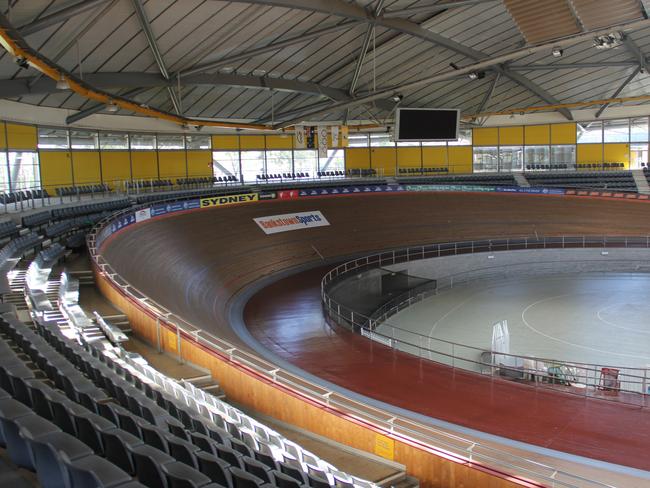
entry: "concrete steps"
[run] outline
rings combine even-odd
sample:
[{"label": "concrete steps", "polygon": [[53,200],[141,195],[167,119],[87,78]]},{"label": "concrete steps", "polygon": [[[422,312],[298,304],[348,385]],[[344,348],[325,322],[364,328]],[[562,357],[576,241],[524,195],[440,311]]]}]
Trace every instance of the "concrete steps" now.
[{"label": "concrete steps", "polygon": [[639,169],[640,170],[632,170],[632,174],[639,193],[644,194],[650,194],[650,186],[647,181],[644,171]]},{"label": "concrete steps", "polygon": [[519,187],[529,187],[531,186],[527,179],[526,179],[524,174],[521,172],[513,172],[512,174]]}]

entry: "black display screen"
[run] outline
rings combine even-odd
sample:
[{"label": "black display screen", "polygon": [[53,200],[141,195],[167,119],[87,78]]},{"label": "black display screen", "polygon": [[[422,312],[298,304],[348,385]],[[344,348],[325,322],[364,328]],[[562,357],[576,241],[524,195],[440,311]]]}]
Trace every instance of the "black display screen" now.
[{"label": "black display screen", "polygon": [[415,109],[401,108],[397,110],[396,137],[396,141],[420,141],[443,140],[456,140],[458,136],[459,110],[453,109]]}]

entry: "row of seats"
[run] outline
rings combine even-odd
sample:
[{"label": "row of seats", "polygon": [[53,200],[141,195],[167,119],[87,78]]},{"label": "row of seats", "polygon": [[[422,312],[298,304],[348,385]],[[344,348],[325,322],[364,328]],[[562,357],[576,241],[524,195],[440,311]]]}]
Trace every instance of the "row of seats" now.
[{"label": "row of seats", "polygon": [[352,177],[372,177],[377,175],[377,173],[376,169],[372,168],[360,168],[356,169],[348,169],[347,172],[347,176]]},{"label": "row of seats", "polygon": [[401,183],[449,185],[478,185],[501,186],[517,186],[517,183],[512,174],[487,174],[485,175],[471,175],[445,176],[419,177],[416,179],[400,178]]},{"label": "row of seats", "polygon": [[16,223],[12,220],[6,220],[0,222],[0,239],[13,236],[19,234],[19,229]]},{"label": "row of seats", "polygon": [[319,178],[324,177],[343,177],[345,176],[345,172],[336,170],[337,171],[319,171],[318,170],[317,175]]},{"label": "row of seats", "polygon": [[163,200],[168,201],[187,199],[193,197],[207,197],[221,195],[235,194],[250,191],[250,187],[239,187],[235,190],[226,190],[222,187],[220,188],[206,189],[184,190],[171,193],[140,195],[135,197],[136,204],[140,204],[154,202]]},{"label": "row of seats", "polygon": [[112,190],[106,182],[101,184],[86,185],[74,186],[58,187],[55,189],[56,195],[60,197],[69,196],[74,196],[83,194],[102,193],[109,192]]},{"label": "row of seats", "polygon": [[26,215],[22,217],[22,225],[25,227],[37,227],[47,223],[51,220],[51,213],[48,209],[44,211],[42,211]]},{"label": "row of seats", "polygon": [[299,179],[310,178],[310,174],[306,172],[300,172],[298,173],[293,173],[271,174],[260,174],[256,175],[256,180],[268,181],[271,180],[278,180]]},{"label": "row of seats", "polygon": [[448,173],[449,169],[448,167],[424,167],[422,168],[399,168],[398,171],[399,174],[418,174],[439,173]]},{"label": "row of seats", "polygon": [[52,210],[51,214],[54,219],[66,218],[79,216],[101,212],[115,211],[131,206],[131,201],[127,198],[116,200],[114,200],[96,203],[64,207],[56,208]]},{"label": "row of seats", "polygon": [[41,237],[34,232],[30,232],[30,233],[14,238],[0,250],[0,263],[4,262],[8,259],[14,259],[20,257],[25,253],[41,245]]},{"label": "row of seats", "polygon": [[134,180],[125,182],[125,188],[128,190],[132,189],[149,188],[154,188],[173,187],[173,182],[168,179],[165,180],[157,179],[155,180]]},{"label": "row of seats", "polygon": [[551,171],[566,170],[570,167],[574,167],[574,164],[562,163],[556,164],[536,164],[526,165],[526,171]]},{"label": "row of seats", "polygon": [[[167,486],[200,487],[215,482],[228,488],[261,487],[267,484],[284,488],[299,488],[310,476],[298,475],[295,466],[280,464],[270,454],[260,460],[250,448],[227,431],[189,415],[183,416],[184,409],[177,403],[166,403],[166,409],[155,410],[156,405],[137,388],[127,383],[128,370],[121,370],[117,363],[102,363],[87,351],[63,338],[54,326],[40,329],[49,344],[57,344],[53,351],[40,344],[36,351],[46,351],[44,356],[53,357],[53,352],[62,352],[64,357],[110,394],[118,403],[101,399],[96,402],[73,389],[65,390],[66,396],[78,405],[67,404],[66,408],[54,407],[62,395],[49,391],[45,398],[53,398],[51,419],[66,433],[79,439],[92,449],[91,458],[82,463],[70,463],[67,467],[73,473],[79,468],[97,484],[88,486],[106,486],[117,481],[132,482],[131,476],[135,476],[145,486]],[[29,394],[20,397],[25,404],[37,408]],[[324,484],[311,486],[322,488],[331,486],[325,480],[319,480]],[[158,401],[165,401],[164,392],[158,391]],[[48,375],[56,382],[60,375]],[[167,411],[178,416],[169,418]],[[47,415],[47,408],[40,408]],[[146,408],[145,400],[151,404]],[[118,467],[113,468],[106,461]],[[9,385],[17,383],[10,380]]]},{"label": "row of seats", "polygon": [[48,190],[42,189],[37,189],[35,190],[27,190],[17,191],[6,193],[0,194],[0,203],[5,205],[18,202],[32,199],[36,199],[49,198]]},{"label": "row of seats", "polygon": [[59,243],[53,243],[48,247],[39,252],[35,259],[38,267],[43,268],[51,267],[52,264],[57,262],[60,258],[64,256],[66,249],[64,246]]},{"label": "row of seats", "polygon": [[85,246],[86,242],[86,233],[83,231],[79,231],[68,236],[65,242],[66,247],[70,249],[79,249]]},{"label": "row of seats", "polygon": [[626,165],[622,162],[614,162],[610,163],[606,162],[607,163],[581,163],[577,164],[578,169],[617,169],[624,168]]}]

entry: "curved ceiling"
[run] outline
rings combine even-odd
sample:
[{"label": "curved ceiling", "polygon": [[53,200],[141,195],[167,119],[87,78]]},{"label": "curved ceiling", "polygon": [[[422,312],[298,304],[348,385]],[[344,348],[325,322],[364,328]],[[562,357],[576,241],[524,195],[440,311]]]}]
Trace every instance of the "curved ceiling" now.
[{"label": "curved ceiling", "polygon": [[[347,102],[386,90],[399,91],[404,96],[401,106],[457,107],[467,114],[532,106],[644,95],[650,90],[650,78],[644,68],[650,51],[650,29],[628,30],[620,46],[610,49],[596,49],[590,36],[563,49],[563,56],[555,58],[546,50],[487,67],[482,78],[472,80],[464,73],[401,91],[399,86],[464,67],[527,47],[527,38],[551,43],[553,31],[530,30],[551,15],[571,15],[569,36],[581,35],[593,28],[647,18],[646,3],[635,0],[611,0],[625,5],[625,18],[598,18],[588,0],[561,0],[570,9],[524,8],[519,0],[352,0],[55,0],[0,0],[0,10],[34,50],[89,84],[156,109],[195,118],[270,123],[306,120],[382,120],[390,115],[396,103],[389,96],[346,107]],[[103,110],[104,106],[66,90],[57,90],[54,83],[32,68],[21,69],[10,54],[3,52],[0,58],[0,96],[30,104],[74,110],[69,123]],[[571,118],[569,110],[559,109],[564,117]]]}]

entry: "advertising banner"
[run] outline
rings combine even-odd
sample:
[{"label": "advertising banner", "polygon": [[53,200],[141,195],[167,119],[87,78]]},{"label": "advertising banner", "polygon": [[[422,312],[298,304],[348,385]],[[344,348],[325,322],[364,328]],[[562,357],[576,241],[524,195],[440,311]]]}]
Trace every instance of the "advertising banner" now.
[{"label": "advertising banner", "polygon": [[320,211],[311,211],[307,212],[303,212],[255,218],[253,219],[260,228],[267,234],[273,234],[283,232],[315,227],[329,226],[330,224]]},{"label": "advertising banner", "polygon": [[328,126],[318,126],[318,154],[319,158],[327,158],[328,146]]},{"label": "advertising banner", "polygon": [[331,129],[331,134],[332,148],[336,148],[340,147],[339,134],[339,127],[337,126],[332,126]]},{"label": "advertising banner", "polygon": [[307,145],[305,134],[305,130],[304,126],[300,125],[295,125],[294,143],[296,149],[306,149]]},{"label": "advertising banner", "polygon": [[358,186],[332,187],[319,188],[299,189],[299,197],[325,196],[332,195],[344,195],[366,193],[393,192],[399,192],[406,191],[406,187],[402,185],[362,185]]},{"label": "advertising banner", "polygon": [[294,199],[299,197],[299,190],[297,189],[294,189],[290,190],[281,190],[277,192],[277,198],[283,200],[290,199]]},{"label": "advertising banner", "polygon": [[201,198],[200,203],[200,207],[202,208],[231,205],[235,204],[255,202],[259,200],[259,193],[248,193],[246,194],[242,194],[221,196]]},{"label": "advertising banner", "polygon": [[147,208],[136,211],[135,216],[135,221],[137,222],[141,222],[147,220],[151,218],[151,210],[150,208]]},{"label": "advertising banner", "polygon": [[150,209],[150,216],[153,217],[163,215],[169,213],[185,210],[189,210],[193,209],[200,208],[200,202],[197,198],[192,200],[189,200],[176,202],[164,203],[153,205]]}]

